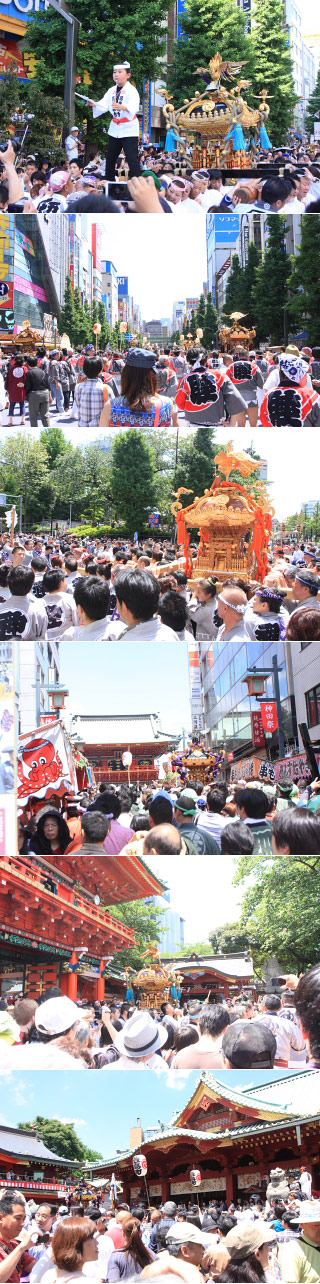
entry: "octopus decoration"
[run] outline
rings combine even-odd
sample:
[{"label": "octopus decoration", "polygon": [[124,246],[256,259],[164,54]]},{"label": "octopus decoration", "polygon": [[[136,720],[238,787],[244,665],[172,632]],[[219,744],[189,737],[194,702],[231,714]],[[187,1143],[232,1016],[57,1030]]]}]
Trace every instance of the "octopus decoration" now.
[{"label": "octopus decoration", "polygon": [[[182,487],[176,492],[172,511],[176,517],[178,530],[178,543],[184,546],[186,572],[191,579],[207,578],[216,573],[218,579],[229,574],[240,574],[245,578],[253,577],[262,583],[269,569],[268,550],[274,513],[265,488],[258,475],[261,463],[240,450],[236,451],[230,441],[215,459],[215,465],[219,470],[211,486],[200,498],[196,496],[193,502],[184,508],[181,502],[180,496],[191,492]],[[255,491],[257,498],[248,492],[240,482],[231,479],[231,475],[235,470],[244,477],[255,476],[256,484]],[[190,536],[188,528],[200,528],[200,540],[197,557],[193,563],[190,553]]]},{"label": "octopus decoration", "polygon": [[256,109],[250,107],[241,91],[250,87],[250,81],[239,78],[236,87],[230,89],[221,84],[222,78],[228,82],[239,77],[245,62],[223,61],[220,53],[216,53],[206,68],[202,67],[197,68],[195,75],[201,75],[209,82],[204,92],[196,91],[193,97],[185,100],[182,106],[176,109],[171,95],[164,88],[158,91],[164,98],[163,111],[170,137],[182,155],[186,153],[191,134],[194,145],[192,161],[194,167],[198,168],[213,161],[220,163],[223,159],[230,166],[238,166],[248,147],[248,143],[243,130],[251,131],[255,146],[261,144],[265,149],[271,146],[267,133],[266,124],[270,109],[267,101],[268,91],[264,89],[260,93],[261,101]]},{"label": "octopus decoration", "polygon": [[203,785],[213,782],[216,778],[220,771],[226,755],[225,750],[215,751],[206,748],[204,741],[199,737],[193,737],[191,745],[183,753],[176,753],[172,759],[172,766],[173,770],[177,771],[183,784],[186,784],[190,778]]}]

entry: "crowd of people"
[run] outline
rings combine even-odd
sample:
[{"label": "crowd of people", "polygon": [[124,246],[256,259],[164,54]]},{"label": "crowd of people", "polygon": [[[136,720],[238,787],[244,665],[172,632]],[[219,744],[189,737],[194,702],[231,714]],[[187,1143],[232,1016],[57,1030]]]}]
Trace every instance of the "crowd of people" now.
[{"label": "crowd of people", "polygon": [[318,854],[320,849],[320,781],[301,778],[292,784],[288,779],[271,783],[275,776],[274,766],[265,762],[266,781],[241,779],[234,785],[216,781],[205,787],[190,778],[178,786],[165,783],[166,787],[143,785],[141,791],[134,785],[90,787],[84,794],[66,795],[52,806],[49,801],[34,816],[31,805],[20,815],[19,850],[21,855],[48,856],[53,859],[56,852],[70,854],[71,867],[76,853],[85,852],[92,847],[97,855],[126,853],[143,855],[195,853],[238,855],[245,854],[305,855]]},{"label": "crowd of people", "polygon": [[[275,547],[269,554],[269,569],[262,584],[253,578],[247,581],[236,574],[217,577],[187,579],[183,546],[172,545],[169,540],[113,540],[108,536],[79,537],[69,531],[57,537],[19,534],[17,538],[3,534],[0,538],[0,639],[33,641],[39,638],[65,641],[184,642],[191,650],[200,643],[253,641],[310,640],[319,638],[320,620],[320,552],[315,544],[292,546],[291,552]],[[194,562],[198,552],[195,543],[189,551]]]},{"label": "crowd of people", "polygon": [[[48,214],[62,211],[106,213],[134,212],[206,215],[219,209],[232,212],[239,204],[256,211],[293,213],[318,212],[320,207],[320,155],[317,148],[285,150],[256,154],[251,173],[235,177],[229,170],[227,183],[220,168],[194,168],[191,147],[178,156],[151,144],[137,143],[137,163],[131,167],[131,178],[128,179],[128,163],[122,152],[111,166],[113,176],[123,184],[123,190],[116,188],[104,158],[99,152],[88,161],[85,157],[85,146],[77,126],[73,126],[65,144],[66,158],[57,169],[52,160],[39,154],[16,154],[11,140],[1,157],[2,169],[0,173],[0,208]],[[268,175],[263,174],[263,165],[268,165]]]},{"label": "crowd of people", "polygon": [[0,1277],[5,1283],[18,1284],[23,1275],[32,1284],[82,1283],[87,1276],[98,1284],[114,1284],[123,1279],[151,1279],[157,1284],[199,1284],[203,1281],[237,1282],[276,1281],[316,1284],[320,1277],[320,1200],[312,1195],[312,1182],[308,1169],[295,1170],[286,1186],[287,1193],[284,1198],[259,1193],[230,1203],[212,1198],[176,1203],[170,1199],[159,1207],[134,1200],[130,1206],[119,1198],[115,1207],[95,1193],[84,1207],[82,1193],[71,1195],[66,1204],[58,1206],[26,1200],[19,1190],[6,1189],[0,1199]]},{"label": "crowd of people", "polygon": [[43,344],[34,352],[25,353],[17,337],[11,354],[0,353],[0,423],[5,407],[9,412],[9,426],[13,426],[16,406],[22,426],[26,421],[26,401],[28,405],[30,426],[36,427],[39,422],[48,427],[55,416],[78,424],[80,428],[97,427],[116,428],[178,426],[180,421],[193,426],[206,425],[210,427],[226,423],[231,426],[297,427],[320,426],[320,348],[298,347],[290,342],[283,351],[265,350],[249,351],[240,347],[232,354],[215,349],[208,351],[196,344],[183,350],[173,345],[153,350],[133,346],[124,354],[118,351],[97,354],[91,343],[85,349],[59,348],[48,351]]},{"label": "crowd of people", "polygon": [[319,1015],[320,1011],[320,966],[316,965],[300,976],[288,975],[282,990],[267,992],[257,999],[250,998],[245,992],[232,999],[213,1002],[210,991],[205,1001],[166,999],[157,1010],[141,1006],[141,989],[137,988],[136,997],[124,1000],[114,997],[108,1002],[73,1001],[56,986],[49,988],[37,1001],[26,994],[11,1003],[10,998],[0,1000],[0,1070],[81,1070],[85,1069],[116,1071],[151,1070],[162,1077],[179,1070],[257,1069],[297,1068],[320,1069]]}]

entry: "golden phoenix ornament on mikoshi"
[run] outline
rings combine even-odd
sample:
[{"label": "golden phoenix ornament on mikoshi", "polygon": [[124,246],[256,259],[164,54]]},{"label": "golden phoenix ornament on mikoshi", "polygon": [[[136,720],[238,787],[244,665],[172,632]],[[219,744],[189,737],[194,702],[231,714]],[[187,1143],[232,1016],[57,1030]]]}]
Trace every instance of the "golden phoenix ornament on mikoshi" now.
[{"label": "golden phoenix ornament on mikoshi", "polygon": [[[181,107],[175,108],[172,96],[164,87],[158,91],[164,97],[163,111],[168,129],[174,131],[179,151],[186,155],[191,135],[195,146],[192,162],[197,169],[204,163],[203,148],[207,153],[206,160],[214,159],[214,154],[217,149],[219,162],[224,159],[231,163],[239,163],[239,158],[246,155],[245,151],[238,152],[234,149],[231,131],[236,126],[250,130],[254,135],[255,145],[259,143],[261,125],[266,124],[270,109],[267,102],[268,92],[265,88],[260,91],[258,108],[251,108],[242,94],[242,90],[249,88],[251,82],[240,78],[240,73],[246,62],[224,61],[218,51],[209,62],[208,67],[198,67],[194,74],[211,78],[203,93],[196,91],[193,97],[186,99]],[[232,90],[221,84],[222,79],[230,82],[238,77],[237,84]]]}]

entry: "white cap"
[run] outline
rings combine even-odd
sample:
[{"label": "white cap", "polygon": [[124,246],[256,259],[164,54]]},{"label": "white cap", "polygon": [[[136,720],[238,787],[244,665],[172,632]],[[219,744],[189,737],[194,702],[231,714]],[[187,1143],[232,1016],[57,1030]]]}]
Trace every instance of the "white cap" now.
[{"label": "white cap", "polygon": [[130,62],[126,61],[122,61],[124,62],[120,62],[113,65],[113,71],[120,69],[131,70]]},{"label": "white cap", "polygon": [[46,1001],[37,1008],[35,1015],[35,1025],[39,1032],[45,1034],[52,1036],[61,1034],[67,1031],[79,1020],[80,1014],[76,1005],[71,999],[66,996],[57,996]]},{"label": "white cap", "polygon": [[172,1242],[177,1245],[181,1245],[189,1243],[196,1243],[204,1246],[207,1241],[207,1236],[202,1233],[198,1227],[186,1220],[182,1222],[174,1222],[173,1224],[168,1230],[166,1237],[166,1241],[168,1244]]}]

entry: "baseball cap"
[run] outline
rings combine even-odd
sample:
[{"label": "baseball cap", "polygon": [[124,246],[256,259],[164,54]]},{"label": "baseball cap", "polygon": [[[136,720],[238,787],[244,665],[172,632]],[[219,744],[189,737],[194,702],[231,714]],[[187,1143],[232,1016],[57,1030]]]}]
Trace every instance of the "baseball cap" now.
[{"label": "baseball cap", "polygon": [[181,793],[177,800],[176,806],[182,812],[187,815],[193,815],[196,810],[196,804],[198,800],[197,794],[193,790],[188,790]]},{"label": "baseball cap", "polygon": [[265,1222],[257,1220],[256,1222],[241,1223],[231,1229],[225,1238],[225,1245],[229,1253],[232,1260],[241,1260],[247,1257],[265,1244],[275,1242],[277,1237],[275,1231],[269,1226]]},{"label": "baseball cap", "polygon": [[251,1068],[257,1065],[261,1068],[273,1068],[276,1049],[276,1038],[263,1022],[238,1020],[232,1023],[224,1033],[222,1041],[222,1051],[234,1068]]},{"label": "baseball cap", "polygon": [[170,1242],[178,1246],[189,1243],[201,1244],[203,1247],[205,1238],[200,1230],[195,1226],[187,1221],[181,1222],[174,1222],[167,1232],[166,1239],[168,1243]]},{"label": "baseball cap", "polygon": [[59,192],[66,185],[68,181],[70,176],[68,171],[60,170],[62,171],[55,171],[51,176],[49,180],[48,184],[50,191],[55,192]]},{"label": "baseball cap", "polygon": [[69,1030],[79,1019],[80,1014],[77,1005],[67,996],[58,996],[46,1001],[38,1007],[35,1013],[35,1023],[36,1027],[40,1033],[52,1036],[58,1035]]},{"label": "baseball cap", "polygon": [[136,347],[131,349],[126,353],[125,360],[125,365],[143,369],[154,369],[156,365],[157,359],[156,353]]}]

